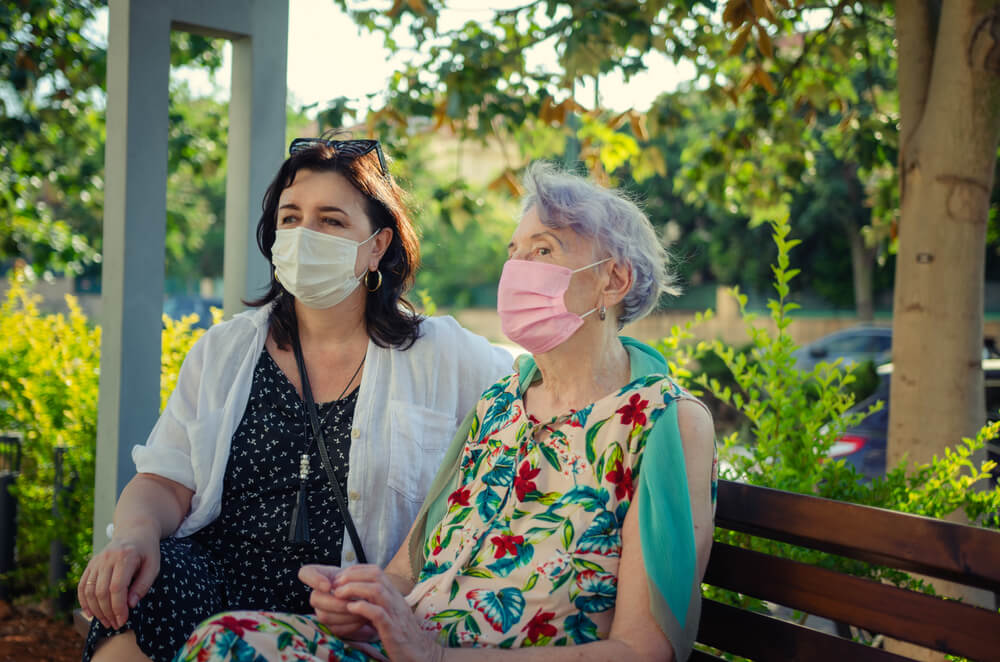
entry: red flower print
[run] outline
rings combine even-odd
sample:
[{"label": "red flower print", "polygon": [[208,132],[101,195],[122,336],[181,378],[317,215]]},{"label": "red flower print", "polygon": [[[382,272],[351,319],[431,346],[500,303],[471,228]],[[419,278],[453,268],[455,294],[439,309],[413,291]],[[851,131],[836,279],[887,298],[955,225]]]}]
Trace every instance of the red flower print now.
[{"label": "red flower print", "polygon": [[533,643],[537,643],[538,639],[543,636],[550,637],[554,636],[558,633],[556,627],[547,622],[555,616],[555,612],[542,612],[540,608],[526,626],[522,628],[522,631],[528,630],[527,640]]},{"label": "red flower print", "polygon": [[212,625],[220,626],[234,633],[238,637],[243,638],[246,630],[256,631],[258,627],[257,621],[250,619],[239,619],[229,615],[226,615],[212,622]]},{"label": "red flower print", "polygon": [[633,476],[631,466],[623,469],[622,462],[619,458],[610,472],[606,473],[606,479],[615,485],[615,494],[617,499],[622,500],[625,495],[630,501],[633,496],[635,488],[633,480]]},{"label": "red flower print", "polygon": [[495,557],[497,559],[501,558],[508,553],[515,556],[518,554],[517,546],[523,544],[524,540],[523,536],[499,535],[491,538],[491,542],[496,546]]},{"label": "red flower print", "polygon": [[526,461],[520,465],[518,473],[514,480],[514,485],[517,497],[519,501],[523,501],[528,493],[533,492],[536,488],[536,484],[532,481],[540,472],[540,468],[536,468],[532,469],[530,463]]},{"label": "red flower print", "polygon": [[449,505],[454,505],[469,506],[469,502],[471,491],[468,487],[460,487],[448,496],[448,501]]},{"label": "red flower print", "polygon": [[209,647],[205,647],[198,651],[197,662],[207,662],[210,658],[213,650]]},{"label": "red flower print", "polygon": [[649,400],[641,400],[639,394],[635,393],[631,397],[628,403],[615,412],[621,414],[621,423],[624,425],[645,425],[647,418],[644,410],[649,404]]}]

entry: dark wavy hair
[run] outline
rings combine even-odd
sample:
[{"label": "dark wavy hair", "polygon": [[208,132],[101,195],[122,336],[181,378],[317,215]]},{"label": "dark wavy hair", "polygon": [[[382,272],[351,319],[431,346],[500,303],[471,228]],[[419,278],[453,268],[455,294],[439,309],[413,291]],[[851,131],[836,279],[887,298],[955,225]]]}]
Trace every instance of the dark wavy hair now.
[{"label": "dark wavy hair", "polygon": [[[321,143],[295,153],[283,163],[264,195],[261,216],[257,226],[257,242],[260,250],[270,263],[276,234],[277,212],[281,192],[292,184],[299,171],[334,172],[346,178],[365,198],[366,211],[375,231],[391,227],[393,237],[378,266],[383,276],[381,286],[373,292],[367,291],[365,322],[368,335],[379,346],[405,350],[412,346],[420,334],[421,317],[404,295],[412,287],[420,259],[418,239],[407,210],[405,193],[389,176],[383,175],[377,154],[373,151],[356,157],[337,154],[332,147]],[[275,302],[269,317],[271,333],[278,347],[284,349],[290,345],[297,328],[293,296],[277,281],[272,263],[270,286],[265,295],[259,299],[245,302],[248,306],[259,307]],[[360,286],[365,288],[366,278]]]}]

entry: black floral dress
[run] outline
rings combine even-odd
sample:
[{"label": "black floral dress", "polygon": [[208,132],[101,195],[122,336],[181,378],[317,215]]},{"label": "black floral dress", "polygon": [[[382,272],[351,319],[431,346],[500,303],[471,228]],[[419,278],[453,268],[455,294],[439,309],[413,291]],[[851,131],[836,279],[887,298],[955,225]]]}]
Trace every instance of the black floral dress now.
[{"label": "black floral dress", "polygon": [[[300,566],[310,563],[339,565],[345,527],[309,428],[307,407],[265,348],[255,368],[248,405],[233,437],[225,475],[220,516],[208,526],[187,537],[161,540],[161,570],[149,592],[130,613],[125,627],[111,631],[94,619],[85,646],[82,660],[89,661],[98,642],[109,636],[132,630],[142,651],[155,662],[171,660],[198,624],[217,612],[242,609],[271,610],[298,613],[311,613],[307,587],[296,578]],[[350,432],[358,390],[341,399],[319,405],[318,410],[330,457],[342,491],[346,494]],[[310,536],[309,543],[289,542],[290,519],[298,496],[300,457],[305,452],[311,456],[307,495]]]}]

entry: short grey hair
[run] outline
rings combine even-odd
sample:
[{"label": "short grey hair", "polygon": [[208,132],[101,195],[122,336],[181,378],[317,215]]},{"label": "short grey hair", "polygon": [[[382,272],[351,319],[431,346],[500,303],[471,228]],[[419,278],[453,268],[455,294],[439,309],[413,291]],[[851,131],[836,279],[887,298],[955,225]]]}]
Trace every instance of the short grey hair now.
[{"label": "short grey hair", "polygon": [[611,256],[615,262],[631,268],[633,283],[623,300],[623,311],[618,320],[620,326],[643,317],[654,309],[662,293],[680,295],[676,275],[668,270],[669,255],[645,213],[623,192],[598,185],[582,177],[563,171],[548,163],[535,161],[529,166],[523,179],[525,192],[522,201],[522,215],[534,206],[543,224],[551,228],[569,228],[578,234],[594,241],[598,250]]}]

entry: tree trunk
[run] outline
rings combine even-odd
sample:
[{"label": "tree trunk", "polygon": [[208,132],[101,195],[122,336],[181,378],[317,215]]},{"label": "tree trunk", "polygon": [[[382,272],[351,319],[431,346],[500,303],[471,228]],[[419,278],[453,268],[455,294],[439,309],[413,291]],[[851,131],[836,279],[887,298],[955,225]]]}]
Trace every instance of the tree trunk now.
[{"label": "tree trunk", "polygon": [[859,321],[868,323],[874,320],[873,288],[873,277],[875,262],[875,249],[865,245],[865,241],[860,231],[853,223],[849,223],[846,229],[850,245],[854,294],[856,313]]},{"label": "tree trunk", "polygon": [[[849,244],[851,254],[852,278],[856,314],[859,321],[869,323],[874,320],[874,290],[873,277],[876,254],[876,248],[867,246],[860,227],[869,220],[859,221],[850,214],[845,213],[842,222]],[[843,174],[847,188],[851,211],[859,208],[862,194],[860,182],[857,175],[858,164],[848,163],[844,165]]]},{"label": "tree trunk", "polygon": [[[986,225],[1000,126],[1000,3],[969,0],[898,0],[897,23],[901,137],[900,163],[901,215],[894,295],[893,332],[893,371],[890,404],[888,459],[890,467],[903,460],[924,463],[964,437],[974,436],[986,419],[980,356],[983,334]],[[969,589],[958,591],[965,598],[988,607],[992,597]],[[944,593],[956,595],[956,589],[938,586]]]},{"label": "tree trunk", "polygon": [[943,3],[937,30],[927,0],[900,0],[897,9],[901,130],[900,178],[902,203],[894,297],[893,340],[894,370],[890,402],[889,461],[893,465],[907,456],[911,462],[925,462],[965,436],[974,435],[984,422],[983,380],[979,358],[982,346],[986,223],[1000,128],[1000,15],[997,1],[949,0]]}]

